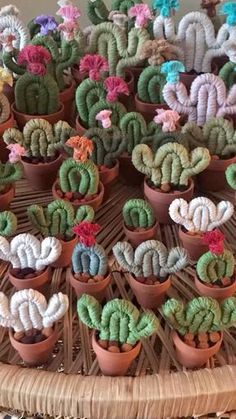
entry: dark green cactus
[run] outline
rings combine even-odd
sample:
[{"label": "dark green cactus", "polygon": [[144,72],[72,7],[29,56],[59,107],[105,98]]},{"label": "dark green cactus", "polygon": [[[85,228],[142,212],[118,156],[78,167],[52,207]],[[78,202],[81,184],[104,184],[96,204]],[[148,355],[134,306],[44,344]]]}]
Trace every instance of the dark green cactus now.
[{"label": "dark green cactus", "polygon": [[112,0],[112,10],[118,11],[127,15],[128,15],[128,13],[129,9],[137,4],[143,3],[142,0]]},{"label": "dark green cactus", "polygon": [[136,112],[130,112],[123,115],[119,122],[119,128],[120,128],[123,135],[126,139],[126,151],[131,155],[133,150],[135,146],[141,143],[143,138],[147,136],[148,134],[148,130],[147,125],[145,120],[141,114]]},{"label": "dark green cactus", "polygon": [[97,25],[108,20],[109,12],[103,0],[88,0],[87,5],[87,15],[92,24]]},{"label": "dark green cactus", "polygon": [[2,211],[4,212],[0,212],[0,236],[6,237],[11,236],[16,232],[17,228],[17,218],[12,212],[8,211]]},{"label": "dark green cactus", "polygon": [[231,278],[234,273],[235,260],[234,259],[233,253],[228,250],[224,250],[222,254],[217,255],[210,252],[210,251],[202,255],[198,261],[197,266],[197,272],[198,276],[202,282],[207,283],[213,283],[224,278]]},{"label": "dark green cactus", "polygon": [[152,150],[153,152],[157,152],[158,149],[162,146],[168,143],[178,143],[182,144],[182,135],[181,133],[177,131],[171,132],[163,132],[160,126],[158,126],[155,122],[151,122],[148,124],[147,131],[147,135],[142,138],[141,143],[141,144],[145,144],[149,146]]},{"label": "dark green cactus", "polygon": [[124,204],[123,211],[123,216],[125,224],[127,227],[138,228],[149,228],[153,226],[155,222],[155,218],[154,213],[151,206],[145,201],[141,199],[132,199],[128,201]]},{"label": "dark green cactus", "polygon": [[62,164],[59,171],[59,180],[61,189],[64,193],[68,192],[72,192],[74,193],[78,192],[84,196],[97,194],[98,190],[99,182],[99,176],[98,169],[92,161],[80,162],[73,159],[66,159]]},{"label": "dark green cactus", "polygon": [[229,166],[226,171],[226,177],[227,181],[231,188],[236,190],[236,164],[233,164]]},{"label": "dark green cactus", "polygon": [[3,62],[5,67],[13,73],[14,73],[20,76],[21,75],[25,74],[26,70],[26,66],[17,64],[18,51],[16,49],[12,49],[14,50],[9,52],[4,51],[2,58]]},{"label": "dark green cactus", "polygon": [[236,63],[229,61],[222,67],[219,73],[219,77],[221,77],[225,84],[227,89],[229,90],[236,82]]},{"label": "dark green cactus", "polygon": [[15,182],[20,179],[23,175],[23,167],[21,163],[20,162],[13,164],[9,162],[8,162],[4,164],[0,162],[0,191],[4,191],[7,185],[13,184]]},{"label": "dark green cactus", "polygon": [[161,71],[161,66],[149,66],[144,69],[140,75],[137,88],[138,92],[138,96],[141,101],[147,103],[155,103],[160,104],[165,102],[162,94],[163,88],[166,83],[166,79],[165,75]]}]

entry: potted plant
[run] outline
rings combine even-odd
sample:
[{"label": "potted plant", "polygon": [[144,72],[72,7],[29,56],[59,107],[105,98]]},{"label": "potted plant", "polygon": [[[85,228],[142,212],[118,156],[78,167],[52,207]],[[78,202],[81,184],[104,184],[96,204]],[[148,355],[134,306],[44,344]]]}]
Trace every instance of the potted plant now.
[{"label": "potted plant", "polygon": [[183,145],[176,143],[167,143],[159,148],[155,154],[146,144],[137,145],[134,149],[132,155],[132,161],[137,170],[146,175],[144,183],[144,195],[153,208],[157,221],[164,224],[170,224],[172,221],[169,215],[169,206],[174,199],[181,198],[190,201],[193,195],[194,183],[191,177],[203,171],[208,165],[210,161],[210,156],[209,151],[205,148],[199,147],[189,153]]},{"label": "potted plant", "polygon": [[104,375],[115,376],[124,376],[132,362],[138,355],[141,349],[141,344],[140,339],[147,338],[157,332],[159,326],[159,322],[154,313],[146,311],[142,314],[130,301],[115,299],[108,302],[103,308],[95,298],[85,294],[78,301],[77,306],[78,316],[80,320],[90,328],[94,329],[92,337],[92,345],[98,361],[100,369]]},{"label": "potted plant", "polygon": [[60,241],[53,237],[47,237],[41,242],[34,236],[28,233],[20,234],[14,237],[10,243],[9,243],[5,237],[0,236],[0,258],[12,264],[9,273],[9,280],[14,287],[18,290],[31,289],[35,289],[40,290],[50,279],[50,265],[58,259],[61,253],[61,246]]},{"label": "potted plant", "polygon": [[2,138],[4,131],[14,125],[14,120],[11,111],[10,104],[8,99],[3,92],[4,86],[6,83],[10,86],[14,85],[13,84],[13,80],[11,74],[7,71],[0,67],[0,158],[3,164],[4,163],[8,160],[9,151],[6,148],[6,146]]},{"label": "potted plant", "polygon": [[24,167],[25,175],[33,188],[41,190],[50,189],[57,176],[57,172],[61,164],[62,160],[61,149],[68,138],[75,132],[66,122],[60,121],[53,126],[50,123],[43,119],[32,119],[26,123],[22,132],[14,128],[5,131],[3,137],[4,142],[10,147],[20,146],[24,148],[25,152],[22,158],[22,163]]},{"label": "potted plant", "polygon": [[17,217],[12,212],[8,211],[3,211],[1,212],[0,213],[0,236],[6,237],[10,237],[11,236],[16,232],[17,228]]},{"label": "potted plant", "polygon": [[51,297],[48,303],[43,295],[37,291],[32,289],[23,289],[13,294],[10,299],[2,292],[0,294],[0,307],[1,311],[0,324],[5,328],[9,328],[9,336],[11,344],[25,363],[32,366],[36,366],[44,364],[48,361],[52,353],[55,344],[58,338],[56,324],[64,315],[68,309],[69,303],[67,295],[61,293],[55,294]]},{"label": "potted plant", "polygon": [[226,178],[229,185],[232,189],[236,190],[236,163],[229,166],[226,171]]},{"label": "potted plant", "polygon": [[14,198],[15,194],[15,188],[14,183],[22,177],[23,173],[23,168],[22,164],[18,161],[17,163],[12,163],[9,161],[5,163],[6,164],[0,162],[0,206],[1,210],[5,210],[9,208],[11,203]]},{"label": "potted plant", "polygon": [[223,118],[216,117],[208,120],[203,126],[202,128],[198,127],[196,123],[188,122],[182,129],[183,139],[183,143],[191,150],[198,146],[206,147],[209,151],[211,156],[211,160],[209,166],[201,173],[197,177],[198,186],[201,190],[215,192],[223,190],[227,188],[227,183],[225,175],[225,172],[228,166],[236,162],[236,132],[231,121]]},{"label": "potted plant", "polygon": [[152,207],[147,202],[142,199],[129,199],[123,207],[123,228],[126,236],[129,241],[133,247],[136,247],[143,242],[148,240],[155,239],[157,232],[158,224],[155,219],[154,213]]},{"label": "potted plant", "polygon": [[111,278],[108,263],[108,258],[104,249],[101,245],[97,244],[94,235],[100,230],[100,226],[97,224],[92,224],[86,221],[79,224],[72,229],[77,236],[80,242],[75,247],[72,256],[72,269],[70,277],[70,282],[76,293],[77,297],[79,297],[84,294],[88,294],[94,296],[100,301],[104,299],[108,285],[110,284]]},{"label": "potted plant", "polygon": [[64,268],[70,265],[73,250],[77,242],[77,238],[73,232],[73,226],[83,221],[92,222],[94,217],[94,212],[93,208],[86,205],[80,206],[76,212],[72,205],[68,202],[61,200],[56,200],[48,204],[47,208],[37,205],[31,205],[27,210],[29,219],[34,227],[40,232],[43,237],[55,237],[60,241],[62,249],[60,256],[52,266],[56,268]]},{"label": "potted plant", "polygon": [[227,201],[220,201],[216,206],[209,198],[203,197],[198,197],[191,200],[189,203],[183,199],[175,199],[171,204],[169,208],[169,213],[172,220],[176,223],[180,225],[179,230],[179,238],[184,248],[187,250],[190,257],[193,261],[197,261],[201,255],[208,250],[207,244],[204,241],[204,233],[212,231],[226,222],[231,218],[234,212],[234,208],[231,202]]},{"label": "potted plant", "polygon": [[227,61],[222,67],[219,72],[219,75],[223,80],[228,90],[232,87],[236,80],[236,75],[235,68],[236,64],[235,62],[236,58],[236,54],[235,43],[232,41],[226,41],[224,44],[225,53],[226,53],[228,59]]},{"label": "potted plant", "polygon": [[173,329],[172,337],[175,347],[177,360],[184,366],[188,368],[199,368],[206,364],[208,360],[218,352],[221,346],[223,335],[223,330],[235,325],[236,298],[232,297],[227,299],[220,304],[215,300],[209,297],[197,297],[185,304],[175,299],[171,299],[166,302],[162,308],[163,313],[165,318]]},{"label": "potted plant", "polygon": [[177,247],[173,248],[169,251],[167,249],[161,242],[153,240],[149,240],[142,243],[134,250],[128,242],[118,242],[113,248],[113,253],[118,263],[124,271],[129,271],[128,282],[140,305],[145,308],[152,309],[157,308],[162,303],[165,296],[171,285],[171,279],[170,275],[179,271],[187,266],[188,260],[187,252],[183,249]]}]

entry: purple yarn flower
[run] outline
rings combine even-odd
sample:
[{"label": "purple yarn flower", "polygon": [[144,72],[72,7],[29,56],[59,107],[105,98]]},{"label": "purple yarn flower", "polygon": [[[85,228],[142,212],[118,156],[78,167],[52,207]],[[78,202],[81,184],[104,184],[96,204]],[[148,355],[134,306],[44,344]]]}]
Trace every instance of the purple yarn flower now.
[{"label": "purple yarn flower", "polygon": [[48,33],[55,31],[55,30],[57,27],[57,23],[54,17],[49,15],[41,15],[37,17],[36,17],[34,21],[34,23],[40,25],[40,34],[43,35],[48,35]]}]

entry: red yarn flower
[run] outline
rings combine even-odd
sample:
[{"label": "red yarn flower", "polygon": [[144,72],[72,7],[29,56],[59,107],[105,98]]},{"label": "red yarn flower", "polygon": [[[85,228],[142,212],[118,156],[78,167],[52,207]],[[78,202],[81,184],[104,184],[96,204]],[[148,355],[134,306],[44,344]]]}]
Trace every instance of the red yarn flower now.
[{"label": "red yarn flower", "polygon": [[99,55],[95,55],[87,54],[81,59],[80,64],[80,70],[82,74],[84,74],[88,73],[90,79],[95,81],[99,81],[101,77],[101,72],[104,72],[109,70],[109,68],[107,60],[103,57]]},{"label": "red yarn flower", "polygon": [[115,102],[120,94],[123,94],[128,96],[130,94],[129,89],[127,84],[122,78],[115,76],[110,76],[104,81],[104,85],[107,92],[108,92],[106,97],[107,101],[111,102]]},{"label": "red yarn flower", "polygon": [[85,221],[73,227],[72,231],[78,236],[81,243],[88,247],[89,247],[93,246],[96,242],[95,237],[94,237],[96,233],[98,233],[100,229],[100,225],[99,224],[95,224],[88,222]]},{"label": "red yarn flower", "polygon": [[51,56],[47,49],[41,46],[27,45],[19,53],[17,61],[19,65],[26,65],[27,71],[35,75],[41,76],[45,75],[47,71],[46,67],[47,63],[49,63],[51,59]]},{"label": "red yarn flower", "polygon": [[220,231],[216,229],[217,230],[209,231],[211,232],[206,232],[203,237],[203,243],[208,245],[209,247],[210,252],[217,255],[222,254],[224,250],[224,234]]}]

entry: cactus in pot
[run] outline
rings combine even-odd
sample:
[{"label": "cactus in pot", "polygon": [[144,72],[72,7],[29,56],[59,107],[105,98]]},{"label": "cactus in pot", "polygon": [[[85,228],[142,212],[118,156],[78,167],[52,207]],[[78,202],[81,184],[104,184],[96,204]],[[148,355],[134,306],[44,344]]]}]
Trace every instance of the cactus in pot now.
[{"label": "cactus in pot", "polygon": [[226,171],[226,178],[229,185],[232,189],[236,190],[236,163],[229,166]]},{"label": "cactus in pot", "polygon": [[119,376],[125,375],[132,361],[136,358],[140,351],[141,347],[140,339],[147,338],[158,331],[159,323],[154,313],[147,311],[141,314],[137,308],[130,302],[125,300],[115,299],[108,302],[103,308],[95,298],[85,294],[78,301],[77,308],[79,319],[90,328],[95,329],[92,340],[93,348],[97,356],[99,365],[101,370],[104,375]]},{"label": "cactus in pot", "polygon": [[3,211],[1,212],[0,213],[0,236],[5,237],[9,237],[13,235],[16,232],[17,228],[17,217],[12,212],[8,211]]},{"label": "cactus in pot", "polygon": [[10,204],[13,199],[15,195],[15,187],[14,185],[17,180],[21,179],[21,178],[23,174],[23,168],[21,162],[17,161],[16,163],[12,163],[8,160],[5,164],[0,162],[0,206],[1,210],[5,210],[9,208]]}]

